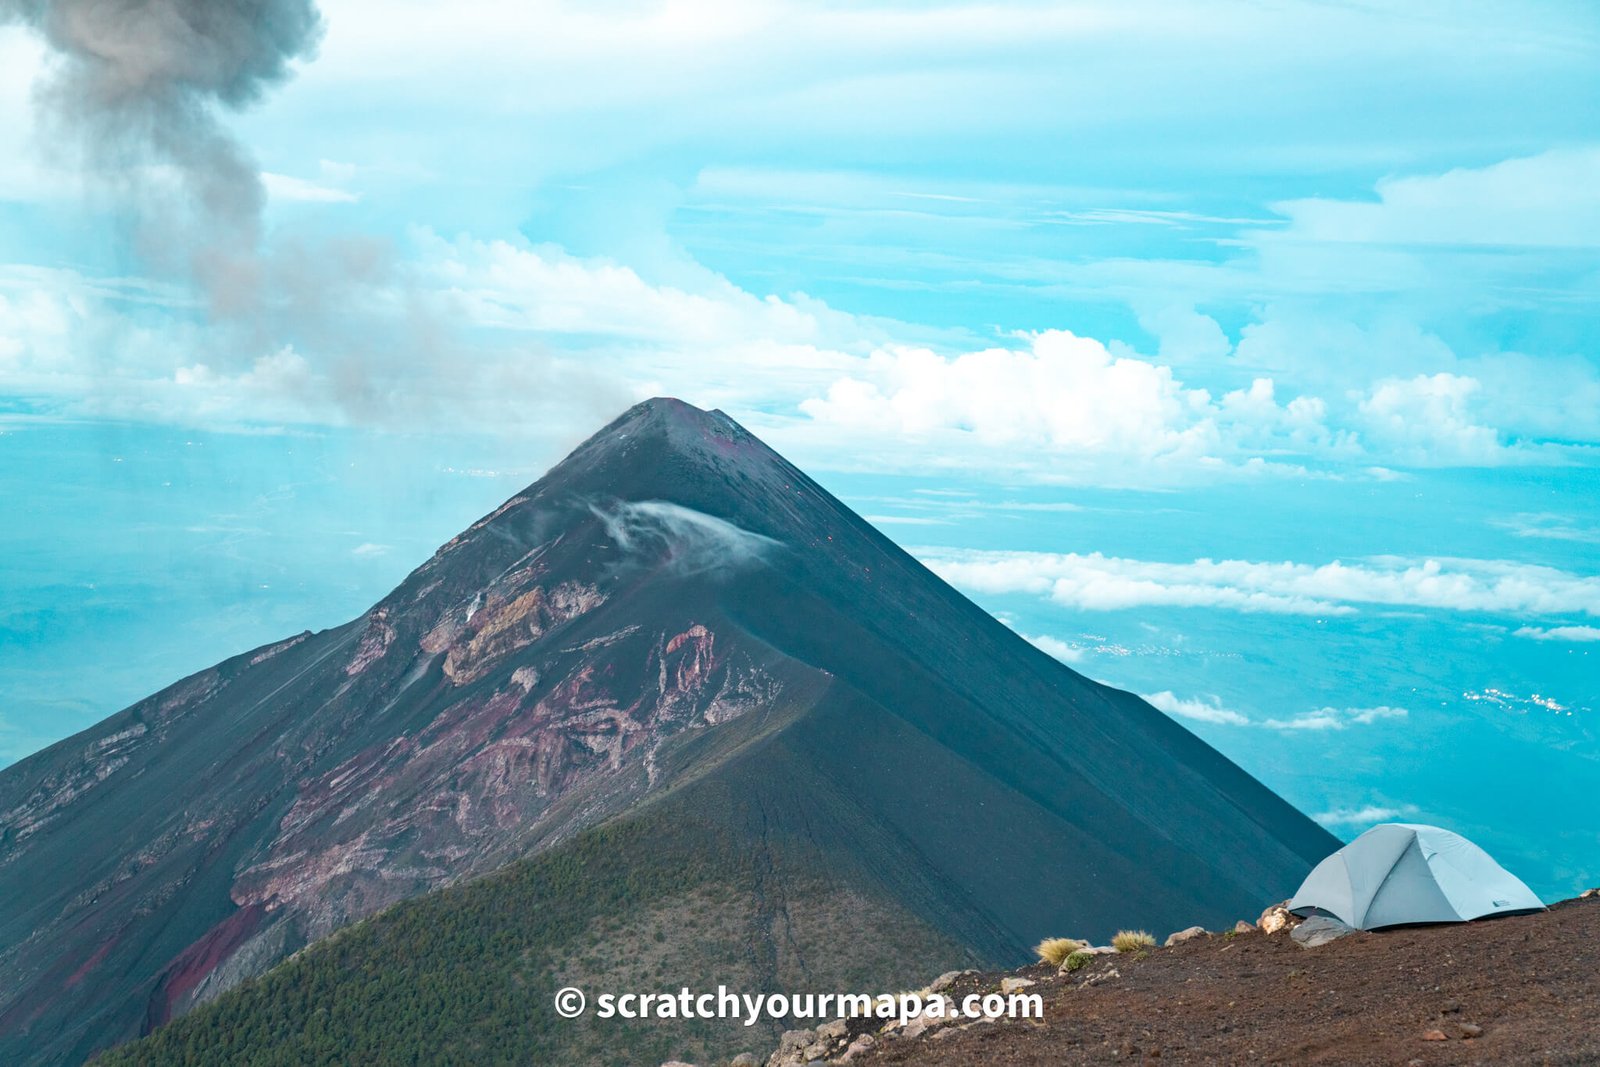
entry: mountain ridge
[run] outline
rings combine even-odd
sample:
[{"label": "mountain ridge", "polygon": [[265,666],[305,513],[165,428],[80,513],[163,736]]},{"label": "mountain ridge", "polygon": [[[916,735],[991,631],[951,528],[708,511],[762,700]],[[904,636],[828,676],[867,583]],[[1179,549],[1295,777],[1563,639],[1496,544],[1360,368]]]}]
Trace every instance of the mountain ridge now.
[{"label": "mountain ridge", "polygon": [[[742,841],[759,805],[818,807],[824,855],[852,873],[841,892],[868,894],[882,913],[917,917],[984,960],[1005,961],[1067,919],[1077,928],[1135,917],[1246,910],[1332,849],[1333,838],[1143,700],[1087,680],[1031,646],[947,585],[729,417],[663,397],[631,407],[531,485],[451,539],[362,616],[338,628],[298,635],[223,661],[0,773],[0,894],[24,898],[24,866],[47,888],[0,923],[0,1053],[42,1049],[35,1062],[64,1062],[162,1024],[319,938],[385,908],[544,852],[660,798],[710,782],[703,795],[746,783],[705,817]],[[774,758],[794,787],[774,790],[756,769]],[[895,862],[879,870],[860,841],[870,839]],[[775,951],[765,981],[783,970]]]}]

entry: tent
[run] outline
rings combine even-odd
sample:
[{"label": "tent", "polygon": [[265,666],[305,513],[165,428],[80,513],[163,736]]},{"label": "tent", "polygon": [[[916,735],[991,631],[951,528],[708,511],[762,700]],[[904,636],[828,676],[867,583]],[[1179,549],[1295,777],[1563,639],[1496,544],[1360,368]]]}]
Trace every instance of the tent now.
[{"label": "tent", "polygon": [[1328,914],[1355,928],[1370,930],[1396,925],[1466,921],[1489,916],[1545,910],[1541,901],[1523,882],[1503,868],[1480,848],[1459,835],[1437,827],[1413,824],[1384,824],[1367,831],[1316,866],[1287,905],[1297,915]]}]

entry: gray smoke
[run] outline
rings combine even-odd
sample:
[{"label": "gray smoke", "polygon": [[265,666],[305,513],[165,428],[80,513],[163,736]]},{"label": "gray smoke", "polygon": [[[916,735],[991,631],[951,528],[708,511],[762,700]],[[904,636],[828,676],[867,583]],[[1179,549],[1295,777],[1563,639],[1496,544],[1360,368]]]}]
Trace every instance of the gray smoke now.
[{"label": "gray smoke", "polygon": [[323,27],[314,0],[0,0],[0,22],[20,22],[38,33],[55,52],[57,63],[37,92],[44,119],[79,148],[90,174],[132,196],[138,251],[165,267],[187,271],[206,288],[216,313],[241,312],[256,299],[261,280],[258,254],[265,193],[255,164],[219,123],[219,111],[243,109],[289,76],[291,62],[313,54]]},{"label": "gray smoke", "polygon": [[[292,75],[295,61],[311,59],[324,31],[315,0],[0,0],[0,25],[19,22],[43,38],[55,55],[35,93],[44,144],[59,150],[77,148],[71,160],[130,217],[134,253],[155,272],[197,284],[212,313],[201,340],[184,358],[226,377],[248,373],[260,356],[276,360],[270,381],[253,379],[242,387],[294,399],[319,416],[330,404],[352,422],[393,426],[507,427],[516,432],[553,412],[576,419],[604,417],[638,398],[610,376],[580,363],[564,363],[530,342],[493,346],[474,333],[452,294],[414,276],[388,240],[356,233],[296,236],[293,232],[262,233],[266,192],[255,162],[222,123],[228,113],[244,109]],[[122,379],[110,377],[104,387],[114,401],[126,392]]]}]

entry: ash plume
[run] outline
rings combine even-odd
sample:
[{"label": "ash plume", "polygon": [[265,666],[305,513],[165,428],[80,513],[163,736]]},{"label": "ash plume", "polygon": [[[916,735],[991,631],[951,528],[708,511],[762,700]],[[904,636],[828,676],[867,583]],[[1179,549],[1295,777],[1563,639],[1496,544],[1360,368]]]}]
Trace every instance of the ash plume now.
[{"label": "ash plume", "polygon": [[[175,407],[186,418],[209,419],[213,411],[320,419],[412,429],[424,425],[491,427],[520,434],[540,406],[597,416],[637,399],[632,390],[594,368],[558,359],[530,342],[485,344],[455,294],[414,270],[385,237],[360,232],[268,231],[263,221],[268,196],[257,163],[226,126],[227,116],[251,106],[314,57],[325,28],[315,0],[0,0],[0,26],[19,23],[44,41],[52,54],[34,91],[42,145],[82,173],[91,193],[108,199],[127,228],[114,233],[150,273],[194,287],[208,320],[172,346],[173,367],[156,381],[178,384]],[[120,376],[107,376],[90,386],[96,408],[116,413],[148,410]],[[110,346],[95,340],[94,367]]]},{"label": "ash plume", "polygon": [[321,36],[322,20],[313,0],[0,0],[0,23],[18,22],[34,30],[54,52],[53,69],[36,91],[43,119],[69,143],[77,143],[90,176],[130,198],[136,218],[134,238],[139,252],[160,266],[188,273],[206,289],[214,313],[241,313],[257,298],[260,281],[259,249],[265,193],[256,165],[219,122],[219,111],[243,109],[289,77],[294,60],[311,57]]}]

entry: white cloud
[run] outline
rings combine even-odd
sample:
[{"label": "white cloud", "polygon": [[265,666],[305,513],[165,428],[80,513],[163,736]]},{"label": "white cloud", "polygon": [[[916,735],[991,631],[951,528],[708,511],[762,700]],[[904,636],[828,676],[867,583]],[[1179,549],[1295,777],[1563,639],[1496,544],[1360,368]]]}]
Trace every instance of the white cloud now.
[{"label": "white cloud", "polygon": [[1489,520],[1491,524],[1511,531],[1514,535],[1521,537],[1589,543],[1600,543],[1600,527],[1584,526],[1571,516],[1554,513],[1519,513]]},{"label": "white cloud", "polygon": [[[1357,321],[1339,309],[1331,311],[1319,301],[1284,299],[1269,302],[1242,328],[1234,357],[1239,364],[1260,373],[1305,383],[1324,390],[1346,390],[1354,383],[1365,383],[1387,377],[1400,378],[1457,366],[1455,352],[1443,340],[1410,321],[1388,314],[1370,322]],[[1275,255],[1267,269],[1277,271],[1292,270]],[[1356,270],[1356,283],[1371,282],[1370,274]]]},{"label": "white cloud", "polygon": [[292,176],[268,172],[261,175],[263,185],[269,197],[274,201],[317,203],[354,203],[360,199],[356,194],[330,185]]},{"label": "white cloud", "polygon": [[990,464],[1015,466],[1022,451],[1041,474],[1053,464],[1106,457],[1146,465],[1223,466],[1263,447],[1301,452],[1333,439],[1324,424],[1325,406],[1315,398],[1297,398],[1280,405],[1269,378],[1215,398],[1207,390],[1187,387],[1168,366],[1113,351],[1099,341],[1060,329],[1024,336],[1025,348],[987,348],[946,357],[926,348],[881,347],[830,384],[824,395],[802,401],[800,410],[831,433],[846,432],[881,444],[911,439],[917,457],[925,457],[930,443],[946,455],[984,456]]},{"label": "white cloud", "polygon": [[1251,721],[1240,713],[1222,706],[1220,698],[1213,696],[1205,698],[1180,698],[1170,691],[1163,691],[1151,694],[1143,694],[1143,698],[1155,707],[1168,714],[1203,722],[1227,725],[1250,725]]},{"label": "white cloud", "polygon": [[1214,695],[1186,698],[1177,696],[1171,690],[1142,695],[1144,699],[1167,714],[1207,723],[1237,726],[1256,726],[1277,730],[1300,730],[1313,731],[1342,730],[1355,725],[1369,725],[1380,721],[1407,717],[1406,709],[1386,706],[1341,709],[1326,707],[1285,719],[1269,718],[1258,722],[1240,712],[1224,706],[1220,698]]},{"label": "white cloud", "polygon": [[952,525],[952,519],[924,516],[917,516],[874,514],[864,514],[862,518],[875,525],[910,525],[933,526]]},{"label": "white cloud", "polygon": [[1180,304],[1162,304],[1141,311],[1138,316],[1140,327],[1158,339],[1158,359],[1173,365],[1221,359],[1232,355],[1233,345],[1214,318],[1197,312],[1193,307]]},{"label": "white cloud", "polygon": [[1167,368],[1134,359],[1113,357],[1102,343],[1059,330],[1035,335],[1028,350],[989,349],[946,358],[926,349],[894,348],[874,352],[853,375],[833,382],[825,397],[804,401],[800,408],[814,419],[851,429],[917,435],[952,429],[968,432],[986,446],[1026,445],[1099,451],[1123,451],[1155,456],[1204,450],[1205,427],[1196,427],[1195,415],[1210,403],[1205,392],[1185,389]]},{"label": "white cloud", "polygon": [[1546,354],[1535,356],[1517,352],[1498,352],[1463,361],[1459,367],[1482,385],[1472,402],[1476,407],[1476,418],[1480,423],[1491,420],[1504,436],[1563,442],[1600,443],[1600,372],[1591,360],[1577,355]]},{"label": "white cloud", "polygon": [[387,554],[391,549],[390,545],[366,542],[353,548],[351,554],[359,558],[374,558]]},{"label": "white cloud", "polygon": [[1369,805],[1357,808],[1338,808],[1312,816],[1316,821],[1326,826],[1367,826],[1414,817],[1419,811],[1414,805],[1387,806]]},{"label": "white cloud", "polygon": [[1364,708],[1348,708],[1340,709],[1326,707],[1287,719],[1270,718],[1260,724],[1271,729],[1320,731],[1342,730],[1352,725],[1367,725],[1383,720],[1408,717],[1408,709],[1386,706]]},{"label": "white cloud", "polygon": [[563,336],[572,344],[583,339],[607,338],[630,343],[648,342],[704,357],[708,345],[718,353],[737,348],[744,358],[781,359],[792,369],[836,372],[849,364],[846,354],[829,349],[848,345],[864,353],[871,338],[884,339],[882,331],[798,293],[788,298],[754,295],[710,270],[687,264],[673,285],[648,280],[632,267],[601,257],[579,258],[551,244],[463,238],[449,242],[422,230],[415,234],[427,278],[456,297],[461,310],[476,326]]},{"label": "white cloud", "polygon": [[1421,464],[1490,464],[1504,457],[1504,451],[1496,429],[1475,422],[1468,402],[1482,387],[1476,379],[1442,372],[1431,375],[1419,375],[1409,380],[1386,379],[1377,383],[1359,406],[1368,434],[1392,453],[1409,462]]},{"label": "white cloud", "polygon": [[1482,168],[1458,168],[1442,174],[1383,179],[1376,185],[1377,202],[1313,199],[1286,201],[1273,206],[1291,219],[1288,238],[1326,242],[1407,245],[1525,246],[1584,248],[1600,246],[1600,146],[1555,149],[1536,156],[1510,159]]},{"label": "white cloud", "polygon": [[625,554],[684,575],[736,570],[759,561],[784,548],[781,542],[708,514],[666,501],[621,501],[604,508],[591,504],[591,510],[603,523],[608,535]]},{"label": "white cloud", "polygon": [[[660,284],[610,260],[570,256],[559,248],[507,241],[441,240],[427,231],[415,232],[411,258],[400,259],[381,243],[357,237],[307,248],[287,244],[270,254],[267,267],[285,280],[263,323],[205,322],[180,290],[25,266],[0,267],[0,390],[55,397],[76,410],[138,418],[214,424],[276,421],[458,427],[465,422],[490,433],[530,426],[529,405],[550,405],[566,436],[590,430],[633,400],[660,390],[661,379],[696,387],[688,399],[706,406],[794,399],[791,390],[820,386],[885,337],[880,328],[799,295],[786,299],[756,296],[701,268],[686,269],[684,284]],[[294,342],[261,349],[269,336],[293,336]],[[781,374],[751,373],[762,366],[783,369]]]},{"label": "white cloud", "polygon": [[1580,613],[1600,617],[1600,577],[1583,576],[1548,567],[1511,561],[1377,557],[1354,563],[1312,564],[1199,559],[1189,563],[1169,563],[1087,554],[924,548],[915,551],[931,569],[958,587],[981,594],[1030,593],[1079,610],[1118,610],[1143,606],[1185,606],[1293,614],[1332,615],[1353,613],[1362,605],[1535,615]]},{"label": "white cloud", "polygon": [[1080,647],[1047,635],[1033,635],[1021,634],[1027,641],[1058,660],[1067,663],[1080,662],[1084,657],[1084,650]]},{"label": "white cloud", "polygon": [[1544,641],[1554,641],[1578,643],[1600,641],[1600,628],[1585,626],[1561,626],[1546,628],[1524,626],[1515,631],[1515,636]]}]

